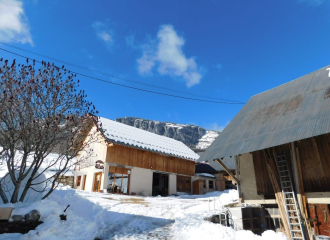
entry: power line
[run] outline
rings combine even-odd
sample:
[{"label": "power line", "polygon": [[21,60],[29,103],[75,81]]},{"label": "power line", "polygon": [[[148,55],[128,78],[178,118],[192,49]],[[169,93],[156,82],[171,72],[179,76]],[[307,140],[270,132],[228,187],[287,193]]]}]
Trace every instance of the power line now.
[{"label": "power line", "polygon": [[35,52],[11,45],[7,43],[0,41],[0,43],[1,43],[12,48],[13,48],[30,53],[46,58],[50,59],[54,61],[60,62],[64,64],[79,68],[85,70],[98,73],[113,78],[125,81],[143,85],[150,87],[161,89],[163,90],[175,92],[198,97],[212,99],[224,101],[229,102],[245,104],[241,101],[233,100],[206,96],[190,93],[169,88],[159,86],[138,81],[128,79],[120,77],[100,71],[96,70],[69,62],[65,61],[45,55]]},{"label": "power line", "polygon": [[[224,104],[245,104],[243,103],[225,102],[213,101],[195,98],[186,97],[177,95],[169,94],[153,91],[135,87],[130,86],[122,84],[117,83],[99,78],[91,76],[77,72],[70,70],[72,73],[85,77],[95,80],[111,84],[118,86],[141,91],[155,94],[172,97],[179,98],[183,99],[196,101],[213,103]],[[1,48],[0,49],[0,50],[4,51],[23,58],[30,59],[34,59],[23,55],[15,53],[11,51]],[[36,62],[41,63],[43,62],[36,60],[35,59]]]}]

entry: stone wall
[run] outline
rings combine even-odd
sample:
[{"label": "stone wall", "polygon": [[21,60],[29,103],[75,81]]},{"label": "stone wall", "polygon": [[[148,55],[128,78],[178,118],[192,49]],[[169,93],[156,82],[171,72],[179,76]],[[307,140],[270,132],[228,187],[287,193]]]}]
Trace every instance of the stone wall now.
[{"label": "stone wall", "polygon": [[73,188],[74,186],[74,176],[62,176],[62,177],[58,179],[58,182],[62,183],[63,185],[67,185]]}]

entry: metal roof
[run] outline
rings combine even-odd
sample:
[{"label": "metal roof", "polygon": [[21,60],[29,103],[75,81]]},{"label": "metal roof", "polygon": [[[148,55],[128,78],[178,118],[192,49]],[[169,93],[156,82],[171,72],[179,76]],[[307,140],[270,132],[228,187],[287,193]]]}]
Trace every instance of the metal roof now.
[{"label": "metal roof", "polygon": [[212,160],[218,158],[227,157],[259,150],[288,143],[299,140],[328,133],[330,132],[330,75],[328,66],[292,81],[251,97],[249,101],[244,106],[218,137],[204,153],[198,161]]},{"label": "metal roof", "polygon": [[140,129],[121,123],[104,118],[100,117],[99,121],[102,123],[101,132],[107,141],[121,145],[127,146],[161,154],[195,161],[200,157],[198,155],[183,143],[174,139],[159,135]]}]

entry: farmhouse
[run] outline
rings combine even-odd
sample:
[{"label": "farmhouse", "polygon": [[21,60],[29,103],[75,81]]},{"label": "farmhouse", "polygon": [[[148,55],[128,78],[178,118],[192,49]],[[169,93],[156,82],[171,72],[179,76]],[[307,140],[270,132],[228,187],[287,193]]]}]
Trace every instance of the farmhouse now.
[{"label": "farmhouse", "polygon": [[252,97],[250,99],[201,157],[198,161],[220,161],[225,158],[231,158],[236,164],[236,173],[239,183],[238,189],[241,203],[248,204],[258,204],[265,210],[263,221],[253,223],[254,220],[242,218],[242,225],[244,229],[257,229],[261,230],[281,228],[290,239],[312,239],[313,234],[330,236],[330,132],[330,87],[329,68],[325,67],[307,75]]},{"label": "farmhouse", "polygon": [[[98,191],[121,194],[135,194],[149,196],[155,196],[160,195],[165,196],[173,194],[188,193],[192,193],[192,184],[191,179],[195,172],[195,161],[200,157],[189,148],[181,142],[173,139],[158,135],[133,127],[104,118],[100,118],[101,125],[98,132],[95,124],[91,129],[90,134],[97,132],[99,140],[91,144],[94,154],[89,157],[88,161],[81,162],[76,168],[75,175],[75,185],[77,189],[89,191]],[[79,163],[79,158],[83,158],[84,153],[77,157]]]}]

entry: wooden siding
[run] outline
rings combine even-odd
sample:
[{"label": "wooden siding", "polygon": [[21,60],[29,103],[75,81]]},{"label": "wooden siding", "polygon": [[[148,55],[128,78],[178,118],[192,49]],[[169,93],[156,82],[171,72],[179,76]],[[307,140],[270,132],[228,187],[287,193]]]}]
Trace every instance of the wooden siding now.
[{"label": "wooden siding", "polygon": [[127,172],[131,170],[130,169],[121,167],[110,166],[109,168],[109,172],[113,173],[124,174],[130,174]]},{"label": "wooden siding", "polygon": [[[330,133],[312,138],[301,140],[295,143],[295,145],[298,149],[301,166],[304,189],[305,192],[330,192],[330,186]],[[266,195],[269,194],[274,194],[265,165],[265,160],[263,155],[263,151],[257,151],[252,153],[257,187],[257,193]],[[277,155],[285,154],[292,177],[291,154],[290,144],[285,144],[272,148]]]},{"label": "wooden siding", "polygon": [[266,162],[265,158],[264,160],[264,155],[262,151],[252,152],[253,160],[253,162],[255,173],[257,189],[257,194],[260,195],[273,195],[275,194],[271,183],[267,169]]},{"label": "wooden siding", "polygon": [[302,168],[302,172],[304,188],[305,192],[326,192],[330,191],[330,136],[329,134],[323,135],[313,138],[302,140],[297,143]]},{"label": "wooden siding", "polygon": [[174,173],[193,176],[195,173],[195,162],[178,158],[166,156],[142,150],[118,145],[108,146],[107,153],[106,162],[129,166],[137,167],[166,172]]},{"label": "wooden siding", "polygon": [[180,192],[184,192],[191,193],[191,178],[186,176],[177,176],[177,191]]},{"label": "wooden siding", "polygon": [[[262,151],[257,151],[252,153],[253,157],[253,162],[254,166],[255,174],[257,189],[257,194],[260,195],[273,195],[275,194],[270,179],[267,169],[266,164],[266,160],[263,151],[261,150]],[[291,152],[289,143],[284,145],[278,146],[273,148],[275,154],[278,155],[285,155],[288,163],[289,169],[291,168],[290,161],[291,163]]]},{"label": "wooden siding", "polygon": [[330,236],[330,220],[329,215],[330,217],[329,205],[325,204],[308,204],[308,208],[310,217],[312,219],[311,224],[316,233],[320,235]]}]

